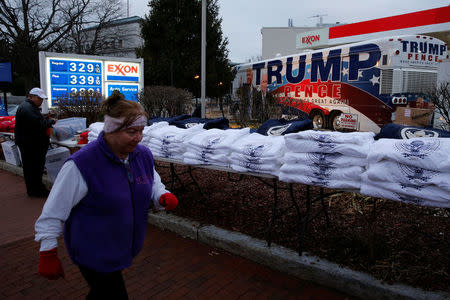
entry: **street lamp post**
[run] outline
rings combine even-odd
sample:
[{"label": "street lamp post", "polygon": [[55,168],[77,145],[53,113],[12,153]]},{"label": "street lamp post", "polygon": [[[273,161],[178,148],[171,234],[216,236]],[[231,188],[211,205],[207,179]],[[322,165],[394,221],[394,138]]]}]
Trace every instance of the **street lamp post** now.
[{"label": "street lamp post", "polygon": [[200,77],[200,75],[196,74],[194,77],[195,81],[195,85],[194,89],[195,93],[196,107],[198,104],[199,93],[198,88],[198,80]]}]

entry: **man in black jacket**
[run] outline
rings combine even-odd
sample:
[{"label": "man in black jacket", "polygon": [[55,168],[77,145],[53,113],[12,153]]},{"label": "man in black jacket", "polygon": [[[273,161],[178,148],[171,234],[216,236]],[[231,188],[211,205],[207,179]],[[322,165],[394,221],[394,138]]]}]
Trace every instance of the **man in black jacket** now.
[{"label": "man in black jacket", "polygon": [[21,153],[23,172],[28,195],[34,197],[47,197],[49,192],[42,183],[42,177],[44,169],[46,155],[49,145],[49,139],[48,130],[55,122],[55,120],[44,117],[41,113],[39,108],[47,97],[44,91],[39,88],[34,88],[29,91],[28,99],[22,102],[17,109],[15,123],[15,141],[19,148]]}]

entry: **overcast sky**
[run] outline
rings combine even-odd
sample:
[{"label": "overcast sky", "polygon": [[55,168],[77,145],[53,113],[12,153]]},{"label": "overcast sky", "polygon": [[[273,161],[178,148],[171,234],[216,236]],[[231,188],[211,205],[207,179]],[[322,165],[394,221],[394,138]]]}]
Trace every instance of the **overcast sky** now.
[{"label": "overcast sky", "polygon": [[[323,15],[323,23],[352,23],[413,12],[450,5],[450,0],[369,0],[311,0],[307,1],[301,0],[219,0],[220,12],[222,19],[222,31],[229,41],[229,59],[234,62],[243,62],[253,57],[261,55],[261,27],[287,27],[289,18],[293,19],[293,26],[314,26],[319,22],[319,18],[312,16]],[[149,12],[148,0],[129,0],[130,16],[136,15],[142,17]]]}]

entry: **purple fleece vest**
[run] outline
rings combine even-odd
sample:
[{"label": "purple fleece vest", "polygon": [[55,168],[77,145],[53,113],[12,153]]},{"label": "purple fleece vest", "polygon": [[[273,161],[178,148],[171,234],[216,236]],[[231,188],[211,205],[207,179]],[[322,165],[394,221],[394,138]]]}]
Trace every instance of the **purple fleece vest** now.
[{"label": "purple fleece vest", "polygon": [[64,228],[64,237],[69,255],[76,264],[101,272],[111,272],[124,269],[130,265],[134,256],[141,250],[145,235],[148,213],[150,207],[153,181],[153,157],[149,149],[139,145],[129,156],[129,163],[132,175],[129,177],[125,166],[107,145],[102,132],[96,141],[90,143],[77,152],[71,157],[80,171],[88,187],[88,193],[72,210]]}]

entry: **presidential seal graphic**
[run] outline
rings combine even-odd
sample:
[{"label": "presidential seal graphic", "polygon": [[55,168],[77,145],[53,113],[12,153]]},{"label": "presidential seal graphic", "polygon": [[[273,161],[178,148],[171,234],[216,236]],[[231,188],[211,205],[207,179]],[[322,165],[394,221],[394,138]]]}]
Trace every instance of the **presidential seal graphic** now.
[{"label": "presidential seal graphic", "polygon": [[321,143],[335,143],[335,139],[329,135],[325,134],[316,134],[310,133],[309,135],[309,139],[314,140]]},{"label": "presidential seal graphic", "polygon": [[257,145],[247,144],[245,147],[245,149],[244,154],[250,157],[260,158],[263,153],[265,146],[266,145]]},{"label": "presidential seal graphic", "polygon": [[403,164],[399,163],[397,163],[398,167],[401,171],[405,177],[412,181],[416,182],[427,183],[433,178],[431,177],[438,175],[438,172],[433,171],[421,168]]},{"label": "presidential seal graphic", "polygon": [[432,153],[436,151],[440,147],[440,143],[438,139],[416,139],[412,140],[402,140],[395,143],[394,145],[397,151],[398,151],[406,158],[415,158],[424,159]]},{"label": "presidential seal graphic", "polygon": [[268,129],[267,131],[267,135],[270,136],[279,136],[283,135],[283,133],[292,125],[290,124],[285,124],[287,125],[274,126]]},{"label": "presidential seal graphic", "polygon": [[185,128],[191,128],[197,125],[201,124],[203,123],[186,123],[185,126]]},{"label": "presidential seal graphic", "polygon": [[439,137],[439,133],[435,131],[428,129],[405,127],[400,132],[402,139],[408,139],[424,137],[435,138]]}]

